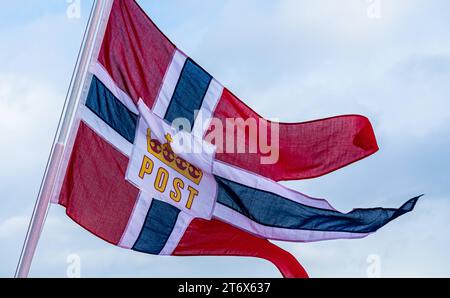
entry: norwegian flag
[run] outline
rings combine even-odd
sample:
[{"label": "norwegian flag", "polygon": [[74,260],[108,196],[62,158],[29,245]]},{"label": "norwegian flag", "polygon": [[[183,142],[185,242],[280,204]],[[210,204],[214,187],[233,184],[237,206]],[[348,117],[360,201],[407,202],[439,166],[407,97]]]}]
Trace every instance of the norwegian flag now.
[{"label": "norwegian flag", "polygon": [[[324,175],[371,155],[378,150],[372,126],[366,117],[355,115],[341,116],[308,122],[291,124],[268,122],[263,119],[173,44],[155,25],[134,0],[113,1],[106,29],[101,35],[101,48],[89,68],[89,83],[85,88],[64,157],[63,174],[57,184],[58,194],[52,201],[65,207],[69,217],[95,235],[114,245],[141,252],[158,255],[195,256],[199,255],[230,256],[245,256],[263,258],[275,264],[284,277],[307,277],[305,270],[292,255],[273,244],[269,240],[305,242],[347,238],[361,238],[367,236],[394,219],[412,210],[418,198],[412,199],[398,209],[356,209],[348,213],[337,212],[326,200],[312,198],[283,186],[276,181],[313,178]],[[228,119],[256,120],[258,131],[277,129],[278,152],[276,162],[261,163],[268,153],[260,148],[253,152],[239,152],[231,141],[249,146],[254,141],[243,126],[236,126],[237,139],[225,137],[223,144],[209,137],[212,129],[228,136],[225,123]],[[193,129],[185,137],[213,151],[191,154],[184,152],[176,142],[177,133],[170,124],[176,119],[182,119]],[[221,129],[215,128],[210,119],[217,119],[224,124]]]}]

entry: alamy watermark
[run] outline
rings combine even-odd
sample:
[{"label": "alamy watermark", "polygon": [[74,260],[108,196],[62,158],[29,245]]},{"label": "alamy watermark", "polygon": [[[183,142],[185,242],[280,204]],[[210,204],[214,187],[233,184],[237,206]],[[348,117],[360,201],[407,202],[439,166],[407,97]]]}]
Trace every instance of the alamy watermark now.
[{"label": "alamy watermark", "polygon": [[[266,120],[262,118],[250,118],[246,119],[240,118],[227,118],[223,119],[217,118],[205,118],[202,112],[196,111],[196,129],[192,130],[191,123],[187,118],[177,118],[172,123],[172,128],[179,133],[178,137],[174,137],[173,141],[178,142],[177,148],[183,148],[183,153],[199,153],[206,152],[210,154],[214,152],[208,152],[211,148],[202,145],[202,142],[194,142],[190,136],[192,135],[198,140],[204,139],[206,142],[214,145],[216,154],[226,153],[229,154],[254,154],[260,156],[260,164],[268,165],[277,164],[280,154],[280,132],[279,123]],[[197,125],[202,126],[202,129],[197,129]]]},{"label": "alamy watermark", "polygon": [[66,12],[67,17],[70,19],[80,19],[81,17],[81,0],[66,0],[67,4],[68,4]]},{"label": "alamy watermark", "polygon": [[368,278],[381,278],[382,273],[381,270],[381,258],[379,255],[375,254],[371,254],[367,257],[366,261],[368,265],[366,272]]},{"label": "alamy watermark", "polygon": [[382,0],[366,0],[367,4],[367,17],[370,19],[381,19],[382,17]]},{"label": "alamy watermark", "polygon": [[81,278],[81,257],[77,254],[71,254],[67,256],[66,261],[67,264],[66,275],[69,278]]}]

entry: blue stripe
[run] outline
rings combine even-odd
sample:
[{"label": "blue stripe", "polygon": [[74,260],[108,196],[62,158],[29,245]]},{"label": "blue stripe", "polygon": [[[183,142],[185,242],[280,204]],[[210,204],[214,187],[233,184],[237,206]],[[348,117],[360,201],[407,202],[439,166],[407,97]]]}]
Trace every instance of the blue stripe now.
[{"label": "blue stripe", "polygon": [[[134,143],[135,133],[137,126],[138,116],[133,113],[114,96],[99,79],[94,76],[91,84],[86,103],[86,106],[112,128],[131,143]],[[173,206],[164,202],[154,199],[147,215],[145,223],[135,244],[133,250],[151,254],[159,254],[164,247],[176,223],[180,210]]]},{"label": "blue stripe", "polygon": [[148,212],[144,226],[133,248],[136,251],[157,255],[162,251],[176,223],[180,210],[173,206],[164,202],[153,199],[149,212]]},{"label": "blue stripe", "polygon": [[178,118],[183,118],[188,119],[192,127],[195,120],[195,116],[194,114],[196,110],[200,110],[205,96],[210,84],[212,77],[192,60],[188,58],[184,66],[177,85],[165,116],[165,120],[171,123]]},{"label": "blue stripe", "polygon": [[135,133],[137,124],[138,116],[128,110],[126,106],[121,103],[106,87],[105,85],[94,76],[91,84],[86,103],[86,106],[123,137],[131,143],[134,143]]},{"label": "blue stripe", "polygon": [[219,186],[218,197],[218,203],[226,206],[244,215],[257,223],[267,226],[290,229],[338,232],[367,233],[374,232],[389,222],[406,213],[412,211],[419,197],[412,199],[398,209],[386,209],[382,208],[364,209],[356,209],[346,215],[337,211],[321,209],[301,204],[287,199],[278,195],[246,186],[224,179],[220,177],[216,177]]}]

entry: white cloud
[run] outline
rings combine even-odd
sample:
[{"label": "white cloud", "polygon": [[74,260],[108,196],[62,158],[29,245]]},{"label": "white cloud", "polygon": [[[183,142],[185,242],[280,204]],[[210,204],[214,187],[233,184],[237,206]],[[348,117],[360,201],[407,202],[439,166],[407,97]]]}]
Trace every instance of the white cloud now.
[{"label": "white cloud", "polygon": [[56,130],[58,115],[58,110],[61,110],[64,96],[55,91],[52,86],[35,78],[32,79],[25,76],[6,74],[0,74],[0,132],[1,136],[0,143],[3,155],[9,157],[2,160],[10,166],[19,167],[23,169],[27,168],[38,159],[43,157],[47,154],[51,144],[51,138],[49,132]]},{"label": "white cloud", "polygon": [[22,232],[26,227],[28,224],[28,218],[21,216],[16,216],[0,221],[0,239],[2,239],[2,241],[6,241],[9,237],[16,236],[18,232]]}]

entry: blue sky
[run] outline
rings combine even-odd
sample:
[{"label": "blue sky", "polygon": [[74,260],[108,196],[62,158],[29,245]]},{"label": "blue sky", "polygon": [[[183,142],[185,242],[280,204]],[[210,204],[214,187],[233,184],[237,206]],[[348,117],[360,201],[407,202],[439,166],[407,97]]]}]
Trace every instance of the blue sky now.
[{"label": "blue sky", "polygon": [[[160,28],[182,49],[263,116],[295,122],[351,113],[367,115],[373,123],[381,149],[376,155],[320,179],[285,183],[293,188],[314,196],[326,198],[341,211],[348,211],[356,207],[398,207],[409,198],[422,193],[426,194],[414,212],[395,221],[374,235],[362,240],[344,240],[307,244],[279,243],[297,257],[314,277],[332,277],[341,276],[366,277],[368,256],[375,255],[380,259],[381,276],[450,276],[450,187],[449,180],[450,156],[450,2],[442,0],[381,0],[381,18],[370,18],[367,11],[373,1],[359,0],[245,0],[176,0],[154,1],[139,1]],[[0,152],[0,191],[2,195],[0,213],[0,277],[12,276],[31,212],[87,19],[91,1],[81,0],[81,18],[69,19],[66,14],[68,4],[63,0],[30,1],[10,1],[3,3],[0,12]],[[264,261],[244,258],[210,257],[182,258],[149,256],[116,248],[94,237],[66,217],[63,208],[52,206],[31,272],[32,276],[64,277],[68,266],[67,257],[73,253],[81,257],[81,276],[196,277],[278,277],[279,273],[272,265]]]}]

